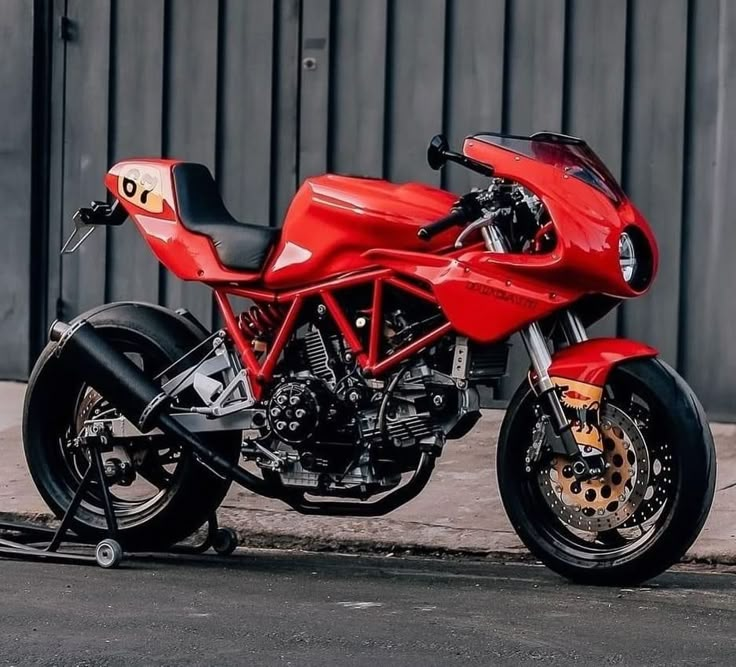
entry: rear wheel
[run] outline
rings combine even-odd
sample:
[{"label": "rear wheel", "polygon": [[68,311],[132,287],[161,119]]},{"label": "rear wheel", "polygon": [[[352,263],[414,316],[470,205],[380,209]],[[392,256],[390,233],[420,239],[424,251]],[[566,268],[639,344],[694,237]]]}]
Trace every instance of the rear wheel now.
[{"label": "rear wheel", "polygon": [[536,421],[534,396],[527,384],[521,386],[512,400],[501,431],[498,450],[498,476],[503,504],[517,533],[530,551],[550,568],[576,582],[607,585],[638,583],[662,572],[683,556],[700,532],[713,500],[716,464],[712,436],[700,404],[686,383],[668,366],[655,358],[630,362],[616,368],[609,377],[601,410],[601,432],[607,471],[601,478],[580,483],[575,478],[566,459],[543,449],[537,463],[530,466],[525,459],[533,457],[532,434]]},{"label": "rear wheel", "polygon": [[[126,549],[165,548],[189,536],[205,523],[222,501],[230,484],[197,462],[190,452],[166,436],[157,435],[145,440],[136,438],[116,443],[113,451],[103,455],[107,464],[117,467],[120,473],[110,489],[120,531],[119,538]],[[50,345],[42,354],[29,381],[24,416],[24,447],[29,470],[40,494],[57,517],[63,515],[90,464],[87,453],[75,441],[87,418],[116,415],[106,401],[77,375],[59,364]],[[155,377],[200,341],[201,337],[140,321],[125,310],[113,310],[91,320],[102,334],[151,377]],[[73,525],[75,531],[94,541],[104,539],[106,524],[100,487],[95,482],[86,494]],[[208,436],[208,442],[231,462],[237,462],[240,451],[240,433]]]}]

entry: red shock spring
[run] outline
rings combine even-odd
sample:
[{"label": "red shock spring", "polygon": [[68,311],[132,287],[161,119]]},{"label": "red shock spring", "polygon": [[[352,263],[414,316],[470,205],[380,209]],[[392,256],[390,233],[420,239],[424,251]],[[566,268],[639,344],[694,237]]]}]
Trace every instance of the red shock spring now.
[{"label": "red shock spring", "polygon": [[249,340],[263,339],[267,337],[273,332],[283,319],[283,315],[279,307],[273,304],[266,304],[262,306],[254,305],[247,311],[242,312],[238,319],[239,326],[245,337]]}]

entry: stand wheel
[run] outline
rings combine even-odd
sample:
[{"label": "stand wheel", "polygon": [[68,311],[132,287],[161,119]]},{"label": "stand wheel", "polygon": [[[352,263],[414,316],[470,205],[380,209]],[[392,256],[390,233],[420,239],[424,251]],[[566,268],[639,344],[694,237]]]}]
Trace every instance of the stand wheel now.
[{"label": "stand wheel", "polygon": [[237,534],[233,529],[226,527],[222,528],[218,528],[212,541],[212,547],[215,552],[220,555],[229,555],[234,552],[238,544],[238,539]]},{"label": "stand wheel", "polygon": [[116,568],[120,563],[123,557],[123,551],[121,545],[116,541],[112,539],[106,539],[98,543],[95,552],[95,558],[98,565],[103,568]]}]

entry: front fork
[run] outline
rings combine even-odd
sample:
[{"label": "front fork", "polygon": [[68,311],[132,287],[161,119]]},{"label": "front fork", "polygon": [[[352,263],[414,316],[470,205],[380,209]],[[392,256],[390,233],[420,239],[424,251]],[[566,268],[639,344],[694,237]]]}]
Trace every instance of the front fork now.
[{"label": "front fork", "polygon": [[[545,337],[538,322],[534,322],[520,331],[521,336],[529,356],[535,379],[535,387],[544,414],[548,420],[552,430],[549,434],[553,451],[570,459],[573,473],[578,480],[586,480],[603,474],[603,462],[600,456],[584,458],[572,432],[572,425],[565,414],[556,388],[549,375],[549,371],[552,361]],[[588,339],[584,326],[577,315],[568,310],[564,312],[562,322],[563,330],[570,344],[582,342]],[[497,253],[507,253],[506,244],[501,233],[496,227],[489,225],[480,230],[488,250]]]}]

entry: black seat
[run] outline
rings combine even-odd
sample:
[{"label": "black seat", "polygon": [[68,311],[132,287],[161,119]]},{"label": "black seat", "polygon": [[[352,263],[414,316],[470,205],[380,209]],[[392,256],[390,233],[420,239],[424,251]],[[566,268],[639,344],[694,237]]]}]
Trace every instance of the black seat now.
[{"label": "black seat", "polygon": [[221,263],[228,269],[252,272],[260,272],[271,250],[279,238],[280,230],[266,226],[240,222],[233,218],[224,205],[216,184],[208,168],[203,164],[185,162],[174,165],[173,174],[179,217],[182,223],[188,230],[209,237],[215,248]]}]

